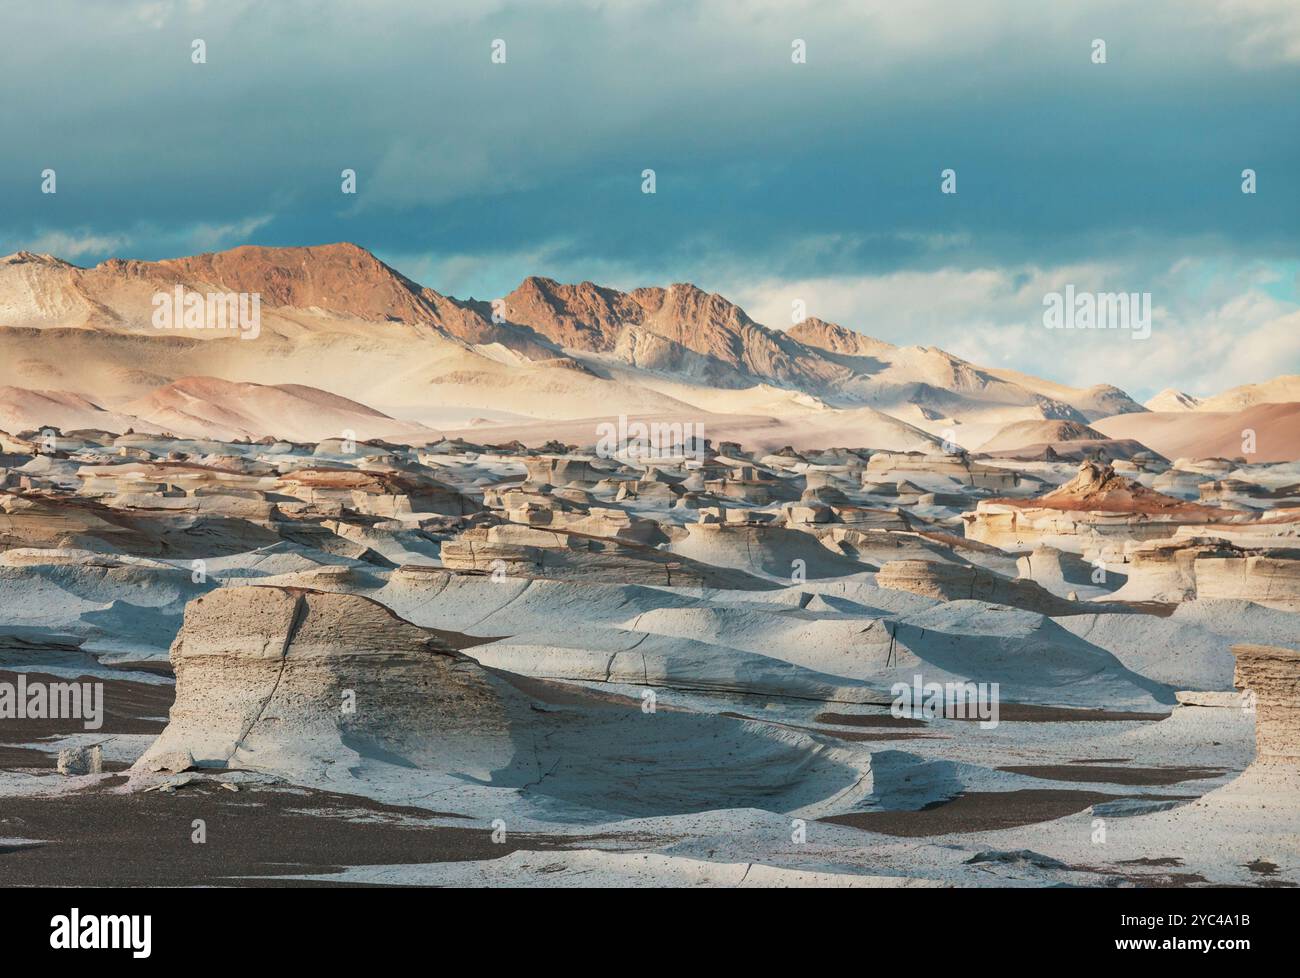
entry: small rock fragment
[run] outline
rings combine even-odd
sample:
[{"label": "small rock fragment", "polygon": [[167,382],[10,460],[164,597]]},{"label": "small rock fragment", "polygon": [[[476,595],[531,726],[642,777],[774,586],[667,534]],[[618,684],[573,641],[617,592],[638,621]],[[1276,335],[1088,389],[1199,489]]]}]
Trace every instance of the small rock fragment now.
[{"label": "small rock fragment", "polygon": [[146,769],[151,772],[159,772],[180,773],[193,767],[195,763],[194,759],[189,750],[182,748],[166,751],[150,757],[146,762]]},{"label": "small rock fragment", "polygon": [[57,763],[58,773],[65,775],[72,776],[102,773],[102,750],[99,745],[93,746],[68,748],[60,750]]}]

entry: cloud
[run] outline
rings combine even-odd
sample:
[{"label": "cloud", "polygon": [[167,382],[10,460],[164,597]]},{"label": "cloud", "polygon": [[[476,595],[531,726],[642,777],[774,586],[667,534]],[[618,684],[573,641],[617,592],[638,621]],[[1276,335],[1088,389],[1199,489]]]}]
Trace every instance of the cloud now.
[{"label": "cloud", "polygon": [[218,250],[225,247],[246,243],[255,232],[269,224],[272,219],[272,215],[260,215],[221,225],[199,224],[182,233],[182,237],[188,240],[196,250],[203,251]]},{"label": "cloud", "polygon": [[[244,244],[295,245],[354,240],[441,292],[501,295],[530,273],[625,287],[682,280],[754,300],[762,315],[788,320],[790,287],[816,293],[825,315],[906,342],[932,343],[1008,365],[1143,383],[1134,350],[1056,348],[1034,329],[1045,275],[1115,276],[1113,288],[1150,288],[1171,325],[1261,330],[1285,316],[1296,287],[1235,280],[1240,270],[1295,258],[1300,237],[1300,129],[1300,8],[1291,0],[1091,0],[886,3],[881,0],[496,0],[474,4],[325,0],[155,0],[117,4],[70,0],[54,5],[18,5],[7,17],[7,97],[0,102],[0,190],[6,202],[6,248],[42,249],[90,261],[131,249],[130,257],[159,258]],[[1161,347],[1145,355],[1191,383],[1246,369],[1248,353],[1222,350],[1214,363]],[[58,198],[39,194],[35,177],[45,165],[59,169]],[[1239,173],[1248,166],[1259,172],[1260,194],[1241,195]],[[1281,304],[1265,319],[1266,306],[1230,304],[1257,291]],[[959,194],[939,194],[939,169],[957,169]],[[340,194],[340,169],[357,170],[358,195]],[[658,193],[640,194],[642,168],[657,170]],[[1107,64],[1088,60],[1093,37],[1108,41]],[[808,64],[790,62],[791,39],[807,41]],[[507,64],[490,63],[492,39],[508,42]],[[208,63],[190,62],[190,42],[207,41]]]},{"label": "cloud", "polygon": [[[1109,382],[1144,400],[1168,385],[1202,395],[1300,370],[1300,305],[1270,295],[1263,287],[1276,278],[1276,270],[1256,262],[1232,263],[1180,260],[1167,267],[1103,261],[1069,266],[957,269],[735,284],[730,293],[755,319],[777,328],[789,327],[793,300],[806,302],[807,313],[900,345],[938,346],[979,365],[1014,369],[1081,387]],[[1153,305],[1151,338],[1137,341],[1126,330],[1050,331],[1043,327],[1043,296],[1069,284],[1079,291],[1150,291]]]},{"label": "cloud", "polygon": [[1219,0],[1214,5],[1215,12],[1226,27],[1234,57],[1243,65],[1256,65],[1277,62],[1300,62],[1300,5],[1291,0]]},{"label": "cloud", "polygon": [[39,234],[23,249],[40,254],[49,254],[68,260],[75,260],[87,255],[99,255],[117,251],[127,246],[130,240],[128,236],[122,234],[110,235],[98,234],[85,230],[80,231],[46,231]]}]

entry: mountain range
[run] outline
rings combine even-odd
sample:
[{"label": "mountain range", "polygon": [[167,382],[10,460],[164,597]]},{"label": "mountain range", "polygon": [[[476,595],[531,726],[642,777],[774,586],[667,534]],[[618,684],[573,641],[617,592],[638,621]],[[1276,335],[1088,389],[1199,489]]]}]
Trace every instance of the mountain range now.
[{"label": "mountain range", "polygon": [[[1141,441],[1142,423],[1125,423],[1123,436],[1106,430],[1105,419],[1142,415],[1230,413],[1262,404],[1300,402],[1300,377],[1286,377],[1205,399],[1167,390],[1143,406],[1112,385],[1074,388],[1007,370],[978,366],[935,347],[894,345],[813,317],[782,332],[757,323],[736,303],[686,283],[621,291],[586,282],[572,285],[532,276],[498,301],[460,300],[419,285],[354,244],[238,249],[155,262],[113,259],[85,269],[52,256],[22,252],[0,259],[0,427],[11,432],[43,426],[164,431],[186,436],[319,439],[350,430],[358,437],[420,441],[472,430],[481,441],[556,437],[579,444],[594,441],[596,423],[618,415],[704,423],[710,437],[739,439],[759,448],[790,443],[856,445],[898,450],[931,448],[946,439],[972,450],[1023,436],[1026,445],[1049,444],[1064,431]],[[260,294],[260,324],[255,336],[215,328],[160,329],[154,324],[155,296],[179,288],[192,294]],[[1294,425],[1295,417],[1284,411],[1273,423]]]}]

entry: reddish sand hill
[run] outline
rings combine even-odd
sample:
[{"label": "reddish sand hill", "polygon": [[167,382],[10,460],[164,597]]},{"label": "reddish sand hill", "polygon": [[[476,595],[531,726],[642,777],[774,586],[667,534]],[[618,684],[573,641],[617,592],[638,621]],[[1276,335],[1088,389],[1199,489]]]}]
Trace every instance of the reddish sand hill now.
[{"label": "reddish sand hill", "polygon": [[1245,457],[1245,432],[1254,431],[1255,453],[1248,458],[1253,462],[1289,461],[1300,458],[1300,403],[1260,404],[1235,412],[1189,411],[1128,414],[1105,419],[1094,423],[1095,428],[1113,438],[1133,438],[1169,458]]},{"label": "reddish sand hill", "polygon": [[499,342],[530,358],[556,357],[557,351],[522,329],[494,321],[486,304],[454,300],[415,283],[353,243],[338,243],[320,246],[280,248],[244,246],[220,252],[154,262],[112,259],[86,270],[49,256],[20,253],[0,259],[0,310],[9,326],[85,326],[108,329],[131,329],[150,324],[153,294],[179,285],[194,292],[258,293],[263,311],[296,310],[372,322],[405,323],[477,344]]},{"label": "reddish sand hill", "polygon": [[0,430],[13,434],[49,428],[54,428],[64,432],[82,429],[97,429],[121,433],[134,426],[137,431],[161,431],[158,427],[143,423],[139,419],[108,410],[75,392],[54,390],[33,390],[11,386],[0,386]]},{"label": "reddish sand hill", "polygon": [[985,452],[1019,448],[1024,446],[1079,441],[1104,441],[1106,436],[1089,426],[1075,422],[1059,421],[1020,421],[1006,426],[978,449]]},{"label": "reddish sand hill", "polygon": [[231,382],[209,377],[188,377],[156,390],[145,397],[124,406],[123,410],[176,434],[218,438],[259,437],[268,434],[293,440],[315,441],[327,438],[352,437],[360,440],[398,438],[423,441],[438,437],[436,432],[416,423],[399,421],[355,401],[300,384],[270,385]]},{"label": "reddish sand hill", "polygon": [[1085,458],[1128,459],[1140,453],[1154,454],[1144,445],[1132,439],[1110,439],[1090,426],[1070,421],[1019,421],[1006,426],[991,439],[979,447],[979,452],[997,457],[1036,459],[1040,458],[1081,460]]}]

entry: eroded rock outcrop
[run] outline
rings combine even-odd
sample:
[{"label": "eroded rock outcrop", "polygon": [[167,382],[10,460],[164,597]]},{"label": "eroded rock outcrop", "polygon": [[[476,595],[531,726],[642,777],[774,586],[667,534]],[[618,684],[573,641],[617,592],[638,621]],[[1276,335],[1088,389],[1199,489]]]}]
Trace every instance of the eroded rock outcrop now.
[{"label": "eroded rock outcrop", "polygon": [[1051,616],[1084,614],[1098,610],[1095,605],[1072,601],[1057,596],[1031,580],[1006,578],[984,568],[930,560],[908,559],[886,562],[877,574],[876,583],[881,587],[907,591],[946,601],[970,599],[1019,608]]},{"label": "eroded rock outcrop", "polygon": [[359,513],[386,518],[412,518],[424,514],[450,516],[462,516],[481,511],[482,507],[473,499],[431,477],[407,471],[364,471],[353,469],[315,467],[296,469],[279,480],[276,487],[281,492],[310,503],[338,503]]},{"label": "eroded rock outcrop", "polygon": [[864,484],[903,479],[912,480],[930,477],[945,477],[963,485],[988,489],[1011,489],[1019,484],[1018,474],[1012,469],[985,465],[972,461],[966,453],[935,454],[879,452],[871,456],[864,475]]},{"label": "eroded rock outcrop", "polygon": [[980,501],[973,512],[962,513],[967,538],[1011,550],[1022,550],[1045,545],[1076,553],[1099,550],[1116,541],[1162,539],[1172,537],[1181,527],[1209,525],[1254,519],[1258,514],[1200,505],[1160,493],[1116,473],[1111,466],[1093,461],[1084,461],[1073,479],[1049,493],[1026,499],[1000,498]]},{"label": "eroded rock outcrop", "polygon": [[1246,601],[1285,611],[1300,611],[1300,550],[1282,549],[1254,549],[1237,546],[1217,537],[1187,537],[1180,539],[1151,541],[1128,549],[1123,558],[1124,586],[1115,596],[1122,600],[1176,602],[1212,599]]},{"label": "eroded rock outcrop", "polygon": [[114,509],[92,500],[41,493],[21,494],[0,493],[0,547],[75,548],[141,556],[201,557],[242,552],[276,543],[280,537],[266,526],[244,519],[211,514],[171,513]]},{"label": "eroded rock outcrop", "polygon": [[190,602],[170,654],[178,685],[168,727],[133,768],[141,773],[168,766],[170,759],[188,751],[196,768],[285,769],[330,758],[428,756],[455,750],[458,758],[507,759],[508,722],[500,696],[485,672],[434,632],[406,622],[381,605],[361,596],[276,587],[226,587]]},{"label": "eroded rock outcrop", "polygon": [[1266,645],[1240,644],[1231,647],[1236,659],[1235,685],[1247,691],[1247,703],[1253,705],[1255,711],[1257,756],[1254,765],[1263,767],[1284,766],[1300,769],[1300,650]]},{"label": "eroded rock outcrop", "polygon": [[563,486],[573,484],[588,486],[594,485],[618,471],[619,467],[615,464],[595,460],[544,455],[524,460],[528,473],[528,483],[532,485],[548,485]]},{"label": "eroded rock outcrop", "polygon": [[871,569],[843,553],[837,553],[824,546],[814,534],[769,523],[745,522],[699,522],[686,525],[687,536],[672,543],[673,554],[719,568],[734,568],[738,572],[766,575],[786,583],[796,580],[843,577]]},{"label": "eroded rock outcrop", "polygon": [[763,806],[819,817],[859,803],[873,788],[869,754],[830,749],[807,735],[735,718],[667,709],[648,721],[639,700],[596,695],[484,666],[449,647],[466,636],[417,626],[370,599],[354,595],[262,586],[225,588],[190,602],[170,656],[178,681],[168,728],[131,769],[132,788],[176,785],[174,771],[191,767],[181,778],[201,777],[204,770],[237,769],[428,807],[432,800],[491,813],[522,800],[553,819],[589,823],[602,812],[638,816],[701,811],[701,796],[730,808]]},{"label": "eroded rock outcrop", "polygon": [[1300,611],[1300,551],[1272,551],[1259,553],[1242,553],[1230,555],[1202,555],[1195,560],[1196,596],[1203,599],[1245,600],[1286,611]]},{"label": "eroded rock outcrop", "polygon": [[773,584],[741,571],[619,539],[590,536],[561,529],[550,529],[512,524],[470,529],[441,545],[442,564],[449,569],[493,573],[508,577],[587,580],[652,585],[754,590],[769,590]]}]

